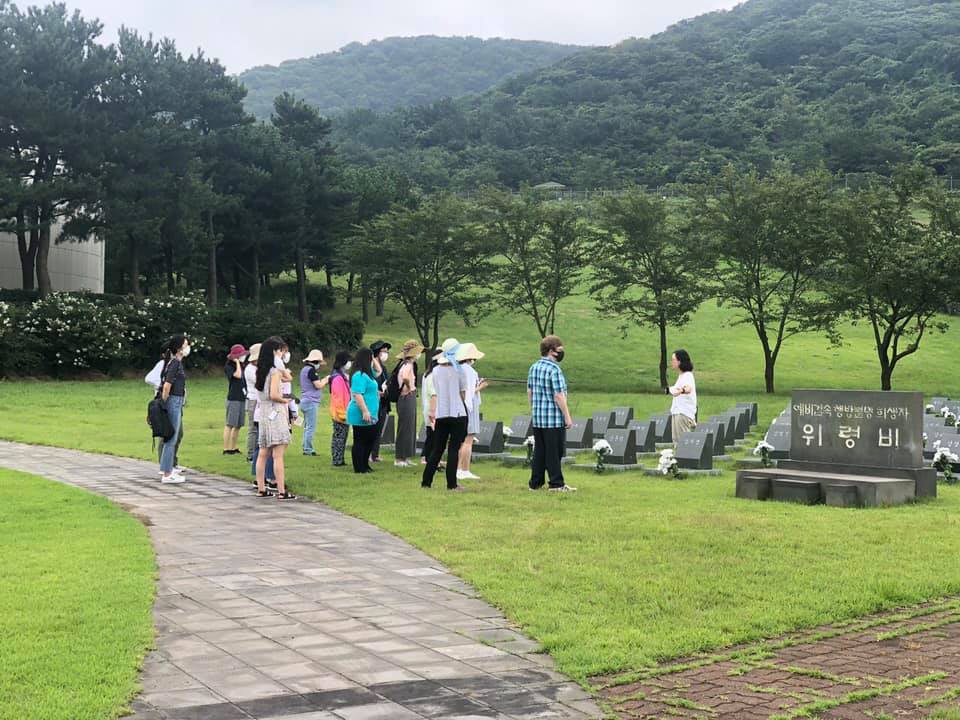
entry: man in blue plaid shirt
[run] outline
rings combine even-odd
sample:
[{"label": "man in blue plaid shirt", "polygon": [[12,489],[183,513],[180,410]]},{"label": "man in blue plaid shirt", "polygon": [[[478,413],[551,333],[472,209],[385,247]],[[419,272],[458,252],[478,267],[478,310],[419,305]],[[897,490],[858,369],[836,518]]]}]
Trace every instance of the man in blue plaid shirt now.
[{"label": "man in blue plaid shirt", "polygon": [[566,485],[563,477],[561,461],[565,453],[565,432],[573,425],[567,402],[567,383],[559,364],[564,358],[563,342],[557,336],[547,336],[540,343],[541,358],[531,366],[528,375],[528,396],[531,406],[534,447],[529,485],[531,490],[539,490],[545,483],[545,473],[549,474],[549,490],[555,492],[571,492],[577,489]]}]

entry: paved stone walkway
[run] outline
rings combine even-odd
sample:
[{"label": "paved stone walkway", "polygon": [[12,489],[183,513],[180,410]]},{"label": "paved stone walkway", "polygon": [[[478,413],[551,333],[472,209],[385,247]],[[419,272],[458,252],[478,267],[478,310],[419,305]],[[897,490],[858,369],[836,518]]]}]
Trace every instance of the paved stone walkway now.
[{"label": "paved stone walkway", "polygon": [[597,686],[607,686],[600,694],[620,718],[632,720],[662,718],[700,718],[750,720],[805,717],[841,720],[909,720],[927,717],[936,710],[960,705],[960,596],[782,637],[674,662],[642,675],[596,678]]},{"label": "paved stone walkway", "polygon": [[523,719],[554,718],[581,720],[602,715],[585,691],[552,669],[550,658],[464,583],[431,558],[392,535],[317,503],[301,500],[288,503],[254,497],[249,485],[235,480],[193,473],[184,485],[161,485],[154,463],[0,441],[0,465],[86,488],[114,500],[148,524],[160,567],[156,606],[157,648],[146,658],[142,678],[143,692],[134,704],[136,720],[239,720],[285,718],[289,720]]}]

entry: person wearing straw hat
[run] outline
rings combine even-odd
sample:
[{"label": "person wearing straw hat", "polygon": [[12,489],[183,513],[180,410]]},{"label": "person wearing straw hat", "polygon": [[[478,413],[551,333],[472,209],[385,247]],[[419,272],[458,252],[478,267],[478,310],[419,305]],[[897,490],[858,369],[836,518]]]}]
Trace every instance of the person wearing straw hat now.
[{"label": "person wearing straw hat", "polygon": [[459,451],[457,476],[459,480],[479,480],[478,476],[471,472],[472,447],[480,430],[480,391],[486,388],[486,381],[482,381],[473,366],[476,361],[482,359],[485,355],[472,343],[463,343],[457,351],[456,358],[467,378],[467,387],[464,398],[468,413],[467,435]]},{"label": "person wearing straw hat", "polygon": [[258,431],[255,416],[258,400],[258,396],[255,385],[257,365],[261,343],[255,343],[250,347],[243,375],[246,387],[246,419],[248,430],[247,434],[246,451],[247,462],[254,462],[254,453],[257,447],[257,435]]},{"label": "person wearing straw hat", "polygon": [[312,443],[317,423],[317,413],[321,400],[323,388],[327,386],[329,379],[328,377],[321,378],[318,373],[319,366],[326,365],[322,352],[313,348],[304,360],[304,366],[299,375],[301,394],[300,408],[304,423],[302,450],[304,455],[313,456],[317,454],[314,449]]},{"label": "person wearing straw hat", "polygon": [[396,371],[396,387],[397,429],[395,445],[395,467],[412,467],[410,459],[416,455],[417,391],[417,379],[419,371],[417,361],[425,348],[415,340],[408,340],[403,345],[398,357],[400,364]]},{"label": "person wearing straw hat", "polygon": [[237,448],[239,432],[244,425],[244,420],[246,411],[247,391],[246,385],[243,375],[243,361],[247,354],[246,348],[241,344],[234,344],[229,351],[224,369],[228,384],[225,425],[223,436],[223,455],[239,455],[241,451]]},{"label": "person wearing straw hat", "polygon": [[462,367],[455,358],[460,345],[456,339],[451,338],[443,342],[440,354],[436,356],[438,364],[432,375],[435,394],[431,398],[428,420],[434,427],[433,449],[423,472],[421,487],[430,489],[446,445],[447,454],[446,481],[448,491],[463,491],[457,480],[457,463],[459,450],[467,433],[467,410],[464,400],[468,381]]}]

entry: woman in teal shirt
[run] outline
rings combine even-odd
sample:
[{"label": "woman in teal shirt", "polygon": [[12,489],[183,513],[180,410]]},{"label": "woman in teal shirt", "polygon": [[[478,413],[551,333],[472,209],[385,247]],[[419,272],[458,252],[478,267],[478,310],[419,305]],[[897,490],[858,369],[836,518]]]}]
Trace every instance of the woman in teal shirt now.
[{"label": "woman in teal shirt", "polygon": [[354,359],[351,381],[351,400],[347,409],[347,423],[353,427],[352,461],[355,473],[371,473],[370,457],[377,435],[378,425],[377,421],[380,402],[379,388],[372,371],[372,351],[366,347],[358,351]]}]

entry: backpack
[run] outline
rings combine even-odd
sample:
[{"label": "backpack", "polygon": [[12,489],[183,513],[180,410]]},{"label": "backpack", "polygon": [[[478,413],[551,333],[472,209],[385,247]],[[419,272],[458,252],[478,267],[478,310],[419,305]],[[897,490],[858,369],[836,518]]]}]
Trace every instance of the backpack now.
[{"label": "backpack", "polygon": [[160,438],[165,442],[169,441],[174,435],[174,429],[166,410],[163,401],[158,397],[156,397],[148,403],[147,412],[147,421],[151,428],[153,438]]},{"label": "backpack", "polygon": [[399,373],[404,361],[400,360],[390,375],[387,381],[385,394],[388,401],[395,404],[400,398],[400,392]]}]

